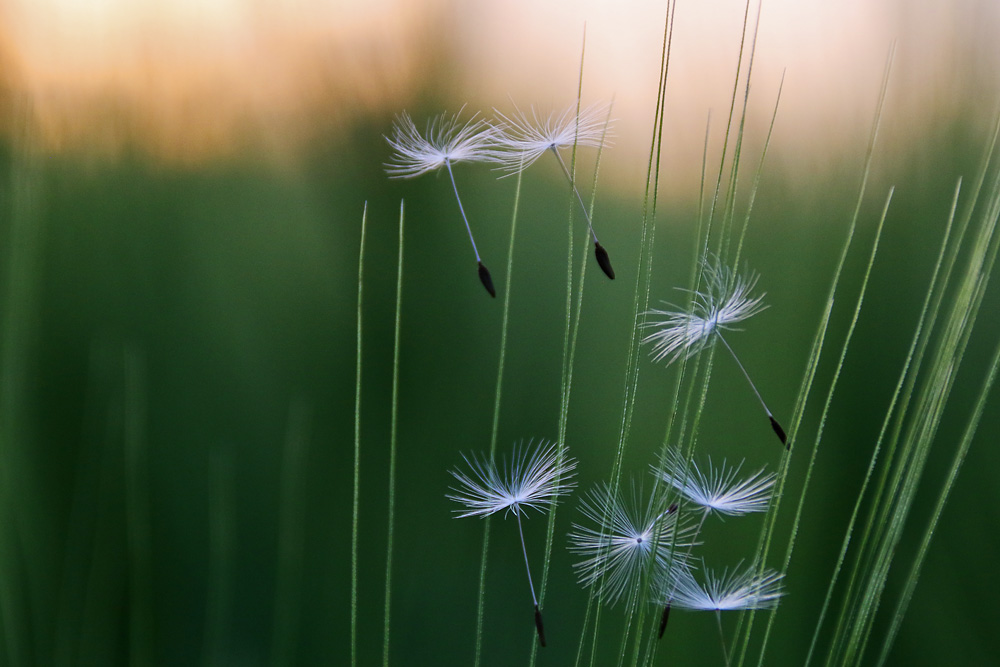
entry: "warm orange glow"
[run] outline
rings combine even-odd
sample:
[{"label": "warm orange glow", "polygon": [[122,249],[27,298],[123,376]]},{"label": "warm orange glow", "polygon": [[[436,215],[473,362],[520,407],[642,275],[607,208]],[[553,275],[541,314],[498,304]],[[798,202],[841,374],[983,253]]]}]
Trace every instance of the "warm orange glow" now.
[{"label": "warm orange glow", "polygon": [[[166,159],[199,160],[246,148],[293,149],[317,133],[375,110],[389,114],[407,107],[429,88],[478,110],[509,106],[508,96],[523,106],[558,110],[575,100],[582,35],[587,24],[584,100],[615,100],[616,148],[607,155],[610,178],[635,185],[645,171],[666,0],[613,3],[597,0],[473,2],[433,0],[0,0],[0,88],[30,101],[41,139],[51,149],[81,147],[111,150],[135,145]],[[929,124],[949,105],[962,104],[977,81],[996,80],[998,53],[988,46],[1000,27],[1000,3],[985,2],[958,12],[949,0],[816,2],[769,0],[763,4],[749,111],[750,131],[758,143],[766,127],[782,71],[788,70],[774,144],[785,155],[816,156],[849,141],[863,143],[889,43],[899,40],[893,90],[899,124]],[[740,1],[678,2],[665,131],[677,178],[697,179],[706,117],[713,112],[713,147],[719,145],[731,93],[744,9]]]},{"label": "warm orange glow", "polygon": [[421,65],[423,44],[436,11],[432,2],[418,8],[404,0],[356,3],[303,0],[267,4],[237,0],[173,0],[169,3],[126,0],[18,0],[2,8],[2,41],[10,54],[2,69],[7,85],[30,99],[43,141],[51,148],[82,146],[114,150],[130,143],[165,157],[189,160],[219,155],[247,145],[291,145],[306,138],[298,135],[319,116],[331,124],[411,96]]}]

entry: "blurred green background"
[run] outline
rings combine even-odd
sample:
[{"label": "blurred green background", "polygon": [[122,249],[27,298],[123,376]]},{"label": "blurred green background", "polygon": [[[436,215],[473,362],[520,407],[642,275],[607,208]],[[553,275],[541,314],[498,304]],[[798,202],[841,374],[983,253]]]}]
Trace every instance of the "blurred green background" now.
[{"label": "blurred green background", "polygon": [[[467,101],[455,81],[469,81],[463,21],[481,30],[488,7],[431,3],[427,14],[447,19],[439,29],[421,24],[418,75],[380,102],[357,102],[339,87],[331,64],[317,74],[325,101],[290,127],[259,119],[222,150],[166,130],[150,139],[141,121],[148,107],[111,104],[107,93],[54,106],[51,92],[32,98],[28,65],[5,83],[0,190],[0,469],[1,664],[349,664],[351,523],[358,254],[362,214],[367,202],[361,427],[358,663],[381,661],[396,260],[400,201],[406,212],[391,651],[393,664],[470,665],[474,641],[481,524],[452,518],[448,469],[489,445],[503,305],[481,288],[449,184],[441,174],[390,182],[381,167],[390,157],[383,136],[404,106],[418,121]],[[840,542],[922,302],[958,176],[975,176],[997,97],[994,60],[983,60],[985,3],[959,3],[947,15],[960,76],[923,77],[912,69],[923,37],[886,2],[877,16],[899,31],[900,51],[881,138],[817,384],[826,391],[888,187],[897,186],[868,295],[829,418],[769,651],[768,664],[802,663]],[[876,30],[858,53],[874,52],[855,72],[857,101],[823,140],[824,110],[802,110],[790,76],[752,216],[745,254],[771,307],[729,338],[778,418],[787,424],[860,182],[863,151],[887,43]],[[500,290],[511,289],[510,327],[499,430],[501,452],[520,440],[556,437],[565,299],[566,224],[574,203],[556,167],[543,160],[524,174],[512,275],[504,269],[516,183],[474,165],[455,172],[481,253]],[[618,273],[613,283],[588,266],[567,438],[583,491],[608,477],[620,424],[642,214],[641,189],[651,125],[619,122],[597,192],[595,225]],[[995,570],[1000,522],[998,422],[993,398],[940,526],[891,662],[895,664],[989,664],[998,651]],[[653,302],[675,299],[691,268],[706,105],[669,120],[653,268]],[[1000,331],[997,288],[989,290],[883,601],[893,605]],[[530,603],[515,525],[494,520],[487,577],[483,665],[523,664],[534,641]],[[721,355],[716,361],[700,438],[704,452],[775,469],[781,453],[737,367]],[[538,664],[572,664],[588,594],[576,585],[564,536],[578,514],[573,496],[560,506],[545,611],[549,643]],[[625,474],[645,483],[667,422],[675,370],[652,364],[644,350]],[[709,616],[674,614],[656,664],[720,664],[715,626]],[[763,54],[760,93],[754,92],[736,211],[741,221],[777,87]],[[760,517],[708,523],[704,555],[720,568],[751,557]],[[778,526],[782,554],[821,406],[820,393],[807,414]],[[587,33],[648,41],[653,55],[644,93],[653,95],[663,7],[645,32],[630,37],[621,26],[593,21]],[[573,102],[581,24],[568,21],[560,36],[573,45],[553,109]],[[52,108],[80,114],[120,133],[72,131],[52,120]],[[524,527],[536,579],[540,574],[546,520],[534,516]],[[604,613],[602,665],[614,659],[621,609]],[[726,107],[714,106],[709,174],[718,168]],[[467,95],[504,108],[505,85],[484,79]],[[718,35],[733,55],[713,95],[731,92],[735,33]],[[670,104],[684,106],[685,50],[680,50]],[[742,20],[742,4],[716,8],[719,24]],[[581,154],[581,182],[590,183],[594,155]],[[314,113],[333,100],[341,113],[330,119]],[[652,104],[620,114],[652,119]],[[587,54],[601,82],[600,50]],[[918,5],[933,20],[944,5]]]}]

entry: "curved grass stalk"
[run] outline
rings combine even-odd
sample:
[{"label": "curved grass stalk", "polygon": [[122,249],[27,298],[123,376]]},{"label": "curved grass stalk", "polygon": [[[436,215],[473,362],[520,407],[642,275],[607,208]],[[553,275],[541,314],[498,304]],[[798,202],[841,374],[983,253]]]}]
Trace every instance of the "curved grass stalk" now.
[{"label": "curved grass stalk", "polygon": [[995,352],[975,406],[953,460],[952,464],[925,532],[899,601],[894,612],[890,627],[887,632],[877,664],[881,666],[885,664],[910,602],[932,538],[948,498],[963,464],[985,408],[985,404],[1000,369],[1000,345]]},{"label": "curved grass stalk", "polygon": [[[877,226],[876,233],[852,316],[825,400],[810,457],[805,479],[796,510],[788,543],[781,570],[786,572],[790,564],[806,498],[828,415],[850,344],[858,321],[874,263],[878,252],[881,237],[893,194],[895,188],[890,188]],[[759,664],[763,665],[767,645],[778,610],[776,609],[771,614],[768,621],[760,654]]]},{"label": "curved grass stalk", "polygon": [[391,591],[395,514],[395,489],[397,457],[398,411],[402,290],[404,247],[404,227],[405,215],[404,204],[401,200],[400,208],[395,317],[391,411],[389,470],[387,520],[388,524],[387,533],[385,581],[383,625],[383,666],[388,667],[390,651],[391,608]]},{"label": "curved grass stalk", "polygon": [[[944,296],[947,291],[956,259],[981,192],[988,165],[995,149],[1000,131],[1000,114],[989,145],[984,154],[971,199],[958,225],[954,243],[948,252],[940,286],[934,297],[918,349],[896,415],[896,423],[890,436],[882,474],[873,497],[894,499],[898,490],[898,474],[893,479],[892,491],[886,489],[904,423],[903,416],[907,414],[924,356],[927,350]],[[875,556],[875,547],[868,546],[878,524],[879,535],[886,523],[892,501],[881,507],[876,501],[872,505],[857,551],[859,555],[852,570],[844,600],[834,633],[828,658],[829,663],[838,650],[838,644],[843,642],[844,627],[854,619],[850,611],[851,600],[857,597],[857,581],[862,572],[872,570]],[[927,409],[926,404],[919,409]]]},{"label": "curved grass stalk", "polygon": [[[664,32],[658,89],[643,205],[643,222],[641,227],[639,259],[633,296],[633,325],[626,363],[623,404],[618,444],[613,461],[611,477],[612,495],[617,492],[620,481],[622,457],[630,429],[638,378],[638,351],[641,326],[648,308],[652,271],[652,254],[655,237],[655,217],[662,153],[666,82],[668,73],[676,4],[675,0],[669,0],[664,21]],[[580,664],[588,636],[591,638],[588,664],[593,667],[596,659],[601,613],[601,608],[598,603],[594,612],[593,629],[588,632],[588,622],[602,584],[598,583],[589,597],[576,657],[575,666]]]},{"label": "curved grass stalk", "polygon": [[[760,538],[754,563],[764,564],[773,539],[790,463],[791,456],[812,388],[825,341],[840,279],[847,256],[852,244],[866,190],[886,96],[894,51],[894,44],[887,59],[872,128],[867,147],[858,196],[849,227],[833,277],[827,299],[813,343],[789,427],[788,448],[782,458],[771,503]],[[742,630],[743,616],[737,626],[736,637],[743,631],[743,638],[737,665],[742,665],[747,651],[756,611],[752,609],[746,616],[746,631]],[[767,641],[766,637],[760,653],[763,657]],[[772,613],[769,628],[774,623]]]},{"label": "curved grass stalk", "polygon": [[742,254],[743,246],[760,181],[763,168],[773,132],[780,103],[784,80],[785,72],[783,71],[775,101],[774,109],[765,141],[755,173],[749,196],[747,209],[739,237],[735,254],[731,263],[734,267],[738,267]]},{"label": "curved grass stalk", "polygon": [[[560,462],[565,453],[565,439],[567,428],[573,372],[583,300],[589,240],[593,233],[591,222],[596,198],[597,184],[607,129],[610,121],[611,107],[609,107],[601,142],[598,150],[591,191],[590,211],[583,209],[588,221],[588,233],[583,245],[578,284],[575,314],[572,308],[572,286],[573,282],[572,263],[574,245],[572,233],[572,206],[570,210],[568,225],[566,327],[564,334],[564,350],[557,440],[560,444]],[[558,509],[554,504],[547,519],[546,541],[539,598],[543,602],[549,576],[556,517]],[[583,69],[587,35],[584,31],[578,87],[577,113],[580,112],[582,101]],[[575,173],[576,143],[574,143],[569,170],[565,169],[574,193],[580,197],[575,184]],[[533,641],[529,665],[534,666],[538,647]],[[585,616],[589,617],[589,607]]]},{"label": "curved grass stalk", "polygon": [[951,210],[939,253],[914,334],[897,383],[890,401],[864,480],[858,493],[848,526],[816,625],[804,665],[810,664],[817,645],[819,634],[829,607],[835,587],[849,547],[860,508],[880,454],[882,444],[911,365],[919,341],[924,330],[931,298],[935,291],[942,264],[949,241],[961,184],[961,179],[956,187]]},{"label": "curved grass stalk", "polygon": [[[513,257],[516,234],[521,182],[521,173],[519,170],[516,181],[506,270],[500,346],[489,454],[489,460],[494,461],[498,436],[500,410],[506,352],[512,278]],[[484,528],[480,562],[479,581],[479,590],[477,602],[474,665],[478,667],[481,661],[485,598],[485,582],[491,521],[491,517],[487,516],[483,520]]]},{"label": "curved grass stalk", "polygon": [[367,202],[365,202],[362,219],[359,254],[358,274],[357,327],[356,358],[355,410],[352,516],[351,553],[351,610],[350,649],[352,666],[357,664],[357,612],[358,590],[357,576],[358,556],[358,534],[360,487],[360,450],[362,355],[363,276],[367,210]]},{"label": "curved grass stalk", "polygon": [[[739,172],[745,130],[746,114],[748,104],[756,46],[763,0],[758,0],[758,4],[748,60],[741,114],[733,154],[729,183],[727,187],[725,208],[722,227],[719,238],[719,246],[716,252],[718,256],[723,257],[728,253],[735,213],[735,207],[737,196]],[[745,14],[744,39],[749,15]],[[734,87],[733,104],[736,98],[736,87]],[[737,72],[736,86],[738,86],[739,72]],[[749,12],[749,1],[746,8]]]},{"label": "curved grass stalk", "polygon": [[[746,0],[743,27],[737,61],[737,65],[725,134],[722,149],[722,156],[711,203],[709,209],[707,227],[705,234],[705,244],[701,255],[707,254],[716,210],[722,186],[726,156],[733,127],[733,121],[735,113],[736,101],[738,96],[740,75],[743,61],[751,0]],[[733,158],[738,160],[738,152]]]},{"label": "curved grass stalk", "polygon": [[881,524],[880,537],[884,536],[875,552],[875,566],[866,586],[846,646],[845,656],[850,660],[860,661],[864,654],[892,562],[935,436],[941,420],[943,411],[965,352],[996,257],[1000,235],[995,234],[1000,211],[1000,174],[998,174],[978,236],[973,243],[968,267],[961,282],[922,392],[918,400],[916,414],[904,440],[904,458],[893,481],[892,494],[883,505],[890,505],[889,499],[895,499],[891,518]]}]

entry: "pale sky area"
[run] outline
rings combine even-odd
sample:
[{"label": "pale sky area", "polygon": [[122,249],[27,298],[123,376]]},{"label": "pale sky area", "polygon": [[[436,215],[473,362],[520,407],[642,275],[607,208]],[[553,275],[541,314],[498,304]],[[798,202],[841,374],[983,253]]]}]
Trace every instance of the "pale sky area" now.
[{"label": "pale sky area", "polygon": [[[389,115],[431,99],[486,112],[518,106],[557,111],[575,102],[585,25],[584,103],[615,100],[615,148],[606,158],[614,179],[634,181],[648,150],[664,24],[666,1],[611,2],[594,0],[356,0],[0,0],[0,91],[7,90],[9,108],[24,108],[25,99],[49,149],[83,147],[113,151],[126,140],[166,159],[198,162],[248,147],[287,152],[307,141],[318,126],[326,132],[373,111]],[[897,123],[911,124],[914,132],[961,104],[993,109],[1000,87],[983,84],[998,80],[1000,3],[990,0],[766,0],[762,5],[749,108],[750,134],[762,142],[783,71],[785,79],[774,146],[807,155],[864,143],[890,44],[897,43],[891,98]],[[737,0],[681,0],[676,7],[665,135],[679,157],[699,159],[709,110],[719,137],[732,92],[745,4]],[[751,27],[757,18],[757,1],[750,6]]]}]

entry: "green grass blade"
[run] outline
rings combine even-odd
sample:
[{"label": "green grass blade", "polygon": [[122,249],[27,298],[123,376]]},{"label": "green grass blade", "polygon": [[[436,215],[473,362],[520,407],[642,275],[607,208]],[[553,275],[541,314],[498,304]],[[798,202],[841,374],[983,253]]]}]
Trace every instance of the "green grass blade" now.
[{"label": "green grass blade", "polygon": [[351,665],[357,665],[357,644],[358,556],[360,484],[360,447],[362,356],[362,342],[363,278],[367,209],[367,201],[364,207],[361,227],[358,272],[357,327],[354,438],[352,521],[351,550],[351,627],[350,643]]},{"label": "green grass blade", "polygon": [[938,256],[918,321],[917,327],[908,350],[901,372],[892,396],[863,481],[857,496],[834,569],[814,631],[805,665],[809,665],[817,647],[819,636],[849,547],[862,502],[865,497],[879,457],[884,438],[893,415],[924,327],[932,296],[935,291],[953,225],[961,184],[959,179],[954,196],[951,210]]},{"label": "green grass blade", "polygon": [[[666,85],[669,67],[676,3],[671,1],[668,5],[664,19],[664,30],[657,98],[655,108],[643,207],[638,266],[633,294],[633,319],[630,342],[627,353],[621,423],[618,442],[612,465],[611,480],[611,498],[617,492],[621,471],[621,463],[631,426],[635,395],[638,383],[638,351],[644,314],[648,308],[651,285],[653,251],[655,236],[655,219],[663,139]],[[575,665],[579,665],[589,638],[590,650],[588,664],[593,667],[596,659],[602,608],[597,599],[603,583],[597,581],[591,590],[581,632]],[[593,608],[593,629],[589,628],[588,623]]]},{"label": "green grass blade", "polygon": [[[812,388],[828,330],[830,317],[836,300],[836,295],[845,262],[852,243],[866,190],[886,97],[894,51],[894,46],[888,55],[871,131],[867,146],[858,195],[845,240],[834,273],[824,309],[813,343],[790,423],[787,453],[783,455],[764,527],[763,527],[755,561],[763,566],[766,560],[774,534],[788,473],[792,453],[795,449],[798,432]],[[742,646],[737,664],[743,664],[749,643],[756,612],[751,610],[746,616],[746,628],[743,634]],[[742,628],[737,628],[737,637]]]},{"label": "green grass blade", "polygon": [[899,601],[893,614],[891,625],[886,634],[878,661],[878,665],[885,664],[913,594],[931,541],[951,491],[961,469],[983,414],[986,403],[1000,367],[1000,345],[995,352],[974,409],[955,454],[952,464],[926,529]]},{"label": "green grass blade", "polygon": [[[513,256],[515,243],[521,182],[521,171],[519,171],[516,180],[507,263],[502,320],[500,346],[489,455],[489,460],[494,460],[498,435],[500,410],[506,352],[512,281]],[[475,648],[474,665],[478,667],[481,661],[485,598],[485,585],[491,518],[487,516],[483,519],[484,529],[480,563]]]},{"label": "green grass blade", "polygon": [[[949,285],[956,260],[981,192],[990,160],[1000,136],[1000,116],[998,116],[991,139],[983,155],[977,177],[972,189],[971,198],[958,222],[953,243],[948,250],[939,286],[936,290],[921,338],[899,403],[895,425],[889,437],[883,470],[872,498],[894,498],[893,493],[886,490],[904,423],[903,416],[907,414],[919,374],[941,306]],[[862,572],[871,568],[874,549],[869,547],[876,525],[885,523],[891,504],[880,504],[873,502],[856,551],[859,554],[850,575],[844,600],[833,635],[828,661],[832,661],[837,648],[836,642],[843,639],[843,629],[851,615],[851,601],[858,596],[857,585]]]},{"label": "green grass blade", "polygon": [[[788,543],[782,565],[781,571],[787,572],[792,556],[796,539],[801,522],[805,503],[830,408],[851,341],[861,312],[885,223],[894,190],[890,188],[877,226],[876,233],[852,316],[825,400],[810,457],[805,478],[794,517]],[[759,664],[764,665],[764,657],[775,619],[780,610],[776,609],[769,616],[760,653]]]},{"label": "green grass blade", "polygon": [[713,230],[713,225],[720,195],[725,171],[725,158],[728,151],[737,101],[739,94],[739,83],[741,75],[746,44],[747,28],[749,24],[749,16],[751,0],[747,0],[745,4],[743,27],[738,54],[736,71],[723,144],[719,170],[717,176],[713,195],[709,209],[705,235],[705,246],[702,254],[707,253]]},{"label": "green grass blade", "polygon": [[742,257],[743,247],[751,215],[755,202],[768,150],[775,125],[783,88],[785,72],[783,71],[775,101],[774,108],[762,151],[754,176],[750,191],[747,208],[737,244],[737,248],[732,260],[732,266],[737,267]]},{"label": "green grass blade", "polygon": [[402,287],[404,248],[404,204],[401,200],[400,208],[395,320],[391,414],[389,474],[388,488],[386,564],[385,577],[383,632],[383,665],[387,667],[389,663],[391,616],[391,589],[395,517],[395,494],[398,421],[399,373],[400,351]]},{"label": "green grass blade", "polygon": [[878,546],[873,574],[868,579],[857,618],[852,628],[847,648],[847,658],[860,661],[864,654],[891,565],[931,448],[949,395],[977,317],[985,289],[995,261],[1000,235],[995,234],[1000,211],[1000,173],[992,189],[993,196],[989,203],[976,239],[973,243],[967,269],[960,284],[920,398],[916,407],[915,417],[904,441],[904,464],[897,469],[899,484],[893,483],[895,507]]}]

